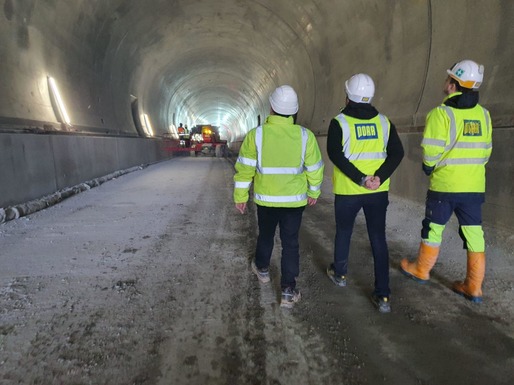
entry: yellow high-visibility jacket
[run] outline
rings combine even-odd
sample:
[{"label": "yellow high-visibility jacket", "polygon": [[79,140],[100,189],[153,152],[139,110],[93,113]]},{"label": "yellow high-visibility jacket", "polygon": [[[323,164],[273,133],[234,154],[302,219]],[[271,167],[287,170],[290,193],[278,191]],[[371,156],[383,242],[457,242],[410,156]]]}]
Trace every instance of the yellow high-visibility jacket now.
[{"label": "yellow high-visibility jacket", "polygon": [[254,182],[254,200],[257,205],[272,207],[300,207],[306,205],[308,196],[317,199],[321,193],[321,185],[323,178],[324,165],[316,138],[310,130],[293,123],[293,118],[274,115],[270,115],[262,126],[250,130],[243,141],[235,167],[236,171],[235,177],[234,203],[243,203],[248,201],[250,185]]},{"label": "yellow high-visibility jacket", "polygon": [[[390,127],[390,123],[388,119],[385,115],[379,114],[372,119],[364,120],[351,117],[340,113],[335,119],[339,122],[342,130],[342,144],[345,157],[363,173],[366,175],[374,175],[374,173],[384,162],[387,157],[387,145],[389,137]],[[343,173],[336,167],[334,167],[333,176],[333,193],[340,195],[355,195],[381,192],[389,190],[390,178],[383,182],[377,190],[370,190],[358,185]]]},{"label": "yellow high-visibility jacket", "polygon": [[[430,176],[430,191],[457,193],[476,192],[481,193],[485,192],[485,165],[488,161],[492,151],[492,129],[489,111],[478,104],[474,108],[462,109],[450,107],[443,104],[430,111],[426,119],[426,123],[421,146],[423,150],[423,161],[426,166],[434,168]],[[455,96],[461,93],[454,93],[445,99]]]}]

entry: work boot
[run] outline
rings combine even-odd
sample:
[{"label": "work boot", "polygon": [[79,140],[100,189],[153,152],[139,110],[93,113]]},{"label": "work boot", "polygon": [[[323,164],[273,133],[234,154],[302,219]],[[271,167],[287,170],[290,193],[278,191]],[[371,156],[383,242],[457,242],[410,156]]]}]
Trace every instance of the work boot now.
[{"label": "work boot", "polygon": [[299,290],[291,288],[292,287],[288,287],[283,289],[282,290],[281,301],[280,306],[286,308],[291,308],[293,307],[295,303],[299,301],[301,297]]},{"label": "work boot", "polygon": [[471,301],[472,302],[478,303],[482,302],[482,292],[481,287],[485,273],[485,252],[473,252],[467,251],[467,273],[464,281],[456,281],[453,285],[453,291]]},{"label": "work boot", "polygon": [[421,241],[417,260],[413,262],[409,262],[406,258],[402,259],[400,269],[403,274],[419,283],[426,283],[430,278],[430,272],[437,260],[439,252],[439,247],[430,246],[422,242]]}]

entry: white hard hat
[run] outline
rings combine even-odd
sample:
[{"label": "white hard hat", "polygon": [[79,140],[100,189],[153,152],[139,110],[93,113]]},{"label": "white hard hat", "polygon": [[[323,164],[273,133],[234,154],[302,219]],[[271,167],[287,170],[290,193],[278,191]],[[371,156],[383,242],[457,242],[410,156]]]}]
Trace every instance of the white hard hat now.
[{"label": "white hard hat", "polygon": [[359,103],[370,103],[374,95],[375,91],[375,86],[373,81],[371,77],[366,74],[360,73],[354,75],[349,79],[345,82],[345,87],[348,98],[353,101]]},{"label": "white hard hat", "polygon": [[471,60],[464,60],[453,65],[452,68],[447,70],[448,75],[454,79],[463,87],[469,89],[478,89],[483,81],[484,70],[484,66],[480,65],[475,62]]},{"label": "white hard hat", "polygon": [[289,116],[296,114],[298,111],[298,98],[296,93],[292,87],[288,85],[284,85],[275,89],[269,98],[270,103],[273,110],[274,111],[279,114]]}]

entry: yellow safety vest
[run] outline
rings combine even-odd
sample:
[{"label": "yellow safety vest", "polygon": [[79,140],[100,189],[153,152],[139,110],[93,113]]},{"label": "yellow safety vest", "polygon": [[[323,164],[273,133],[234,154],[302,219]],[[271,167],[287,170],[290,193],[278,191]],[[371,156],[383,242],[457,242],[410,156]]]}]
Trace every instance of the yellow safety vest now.
[{"label": "yellow safety vest", "polygon": [[321,192],[324,166],[318,144],[314,135],[311,131],[301,126],[293,124],[293,118],[270,115],[264,125],[250,130],[246,136],[240,149],[238,160],[235,165],[236,171],[235,177],[234,200],[237,203],[247,202],[252,180],[254,184],[254,202],[260,205],[271,207],[299,207],[307,205],[307,197],[318,198]]},{"label": "yellow safety vest", "polygon": [[[367,120],[357,119],[340,113],[336,118],[342,130],[342,140],[343,152],[346,158],[362,172],[366,175],[373,175],[386,159],[387,155],[386,149],[389,138],[390,127],[390,123],[385,115],[379,114],[375,117]],[[380,192],[389,190],[390,179],[386,179],[377,190],[370,190],[357,184],[344,174],[336,167],[334,167],[333,178],[333,193],[340,195],[354,195]]]},{"label": "yellow safety vest", "polygon": [[[427,115],[426,124],[421,145],[423,149],[423,161],[427,166],[435,167],[430,177],[430,190],[438,192],[485,192],[485,165],[488,161],[492,151],[492,129],[489,111],[477,104],[474,108],[466,109],[458,109],[442,105],[434,109]],[[448,97],[457,95],[453,94]]]}]

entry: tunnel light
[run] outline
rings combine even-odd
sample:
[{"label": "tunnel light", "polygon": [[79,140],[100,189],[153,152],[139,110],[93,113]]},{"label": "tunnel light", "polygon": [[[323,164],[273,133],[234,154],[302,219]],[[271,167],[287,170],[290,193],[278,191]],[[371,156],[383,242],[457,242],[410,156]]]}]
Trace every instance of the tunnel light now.
[{"label": "tunnel light", "polygon": [[148,115],[144,113],[142,114],[141,115],[141,120],[146,133],[149,136],[154,136],[154,132],[148,116]]},{"label": "tunnel light", "polygon": [[50,90],[54,99],[56,103],[60,118],[62,119],[62,122],[68,124],[66,125],[71,125],[71,121],[68,114],[61,96],[56,83],[53,77],[48,76],[48,82],[50,86]]},{"label": "tunnel light", "polygon": [[169,127],[170,137],[175,139],[179,139],[179,135],[176,126],[174,124],[170,124]]}]

